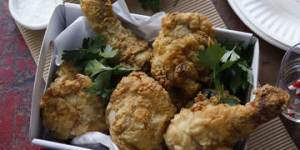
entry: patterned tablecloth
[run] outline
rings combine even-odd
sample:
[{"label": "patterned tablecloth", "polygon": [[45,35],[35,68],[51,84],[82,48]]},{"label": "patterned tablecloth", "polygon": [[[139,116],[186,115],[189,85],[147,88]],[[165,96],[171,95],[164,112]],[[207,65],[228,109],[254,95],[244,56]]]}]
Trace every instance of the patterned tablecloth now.
[{"label": "patterned tablecloth", "polygon": [[[30,111],[31,96],[32,92],[35,71],[36,67],[29,50],[26,46],[22,37],[12,18],[10,17],[8,9],[8,0],[0,0],[0,97],[0,150],[19,150],[28,149],[33,150],[41,148],[32,145],[27,136],[28,135]],[[263,82],[274,83],[276,76],[270,77],[265,75],[276,72],[276,67],[278,67],[278,61],[275,60],[281,60],[282,53],[277,49],[262,41],[261,49],[264,49],[261,53],[262,64],[261,65],[262,70],[260,70],[261,74],[260,79]],[[224,7],[226,1],[212,0],[225,22],[229,28],[238,30],[249,31],[232,12],[228,13],[228,6]]]},{"label": "patterned tablecloth", "polygon": [[0,145],[0,150],[8,150],[39,149],[32,145],[27,136],[28,135],[28,131],[30,112],[31,96],[34,78],[35,70],[36,67],[34,62],[25,43],[8,11],[8,0],[0,0],[0,97]]}]

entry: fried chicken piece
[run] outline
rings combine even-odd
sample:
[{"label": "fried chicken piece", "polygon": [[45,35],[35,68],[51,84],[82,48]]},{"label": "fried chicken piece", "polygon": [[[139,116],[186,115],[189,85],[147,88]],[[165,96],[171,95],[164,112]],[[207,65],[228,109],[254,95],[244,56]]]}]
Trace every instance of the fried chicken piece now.
[{"label": "fried chicken piece", "polygon": [[206,17],[201,15],[197,13],[172,13],[167,15],[163,18],[162,25],[162,29],[153,44],[153,56],[151,60],[151,73],[153,77],[157,80],[169,91],[173,88],[178,89],[180,93],[184,94],[184,96],[190,99],[194,97],[199,90],[201,86],[200,82],[206,82],[209,80],[208,73],[207,69],[206,69],[198,63],[197,56],[199,51],[204,49],[216,41],[212,38],[213,34],[212,25]]},{"label": "fried chicken piece", "polygon": [[41,105],[41,111],[42,119],[44,127],[48,129],[51,135],[59,140],[67,140],[85,133],[89,131],[97,131],[104,132],[108,130],[105,120],[105,108],[100,99],[97,95],[89,93],[85,91],[86,88],[91,87],[92,83],[91,79],[89,77],[79,74],[72,64],[64,63],[57,72],[58,77],[51,83],[49,88],[46,91],[42,98]]},{"label": "fried chicken piece", "polygon": [[196,103],[189,109],[182,109],[180,113],[176,115],[169,126],[164,137],[169,149],[174,150],[197,150],[202,149],[204,150],[231,149],[238,140],[245,138],[260,125],[274,118],[279,115],[283,107],[287,105],[289,98],[288,93],[282,90],[268,85],[266,85],[256,91],[256,96],[255,100],[244,105],[230,106],[226,104],[218,104],[218,99],[215,97],[210,98],[209,100],[205,100],[201,94],[195,99]]},{"label": "fried chicken piece", "polygon": [[163,136],[170,120],[176,112],[176,108],[171,102],[170,98],[167,92],[159,83],[142,72],[133,72],[128,76],[123,78],[112,93],[106,112],[107,121],[110,128],[110,133],[114,142],[116,143],[121,150],[157,150],[162,149]]},{"label": "fried chicken piece", "polygon": [[118,49],[120,53],[120,61],[125,63],[133,67],[137,67],[142,68],[149,63],[151,52],[152,51],[147,42],[137,37],[133,32],[126,28],[122,26],[120,21],[118,19],[114,14],[112,10],[111,0],[81,0],[81,8],[83,12],[87,18],[91,26],[97,34],[104,35],[107,39],[107,44],[111,45],[114,49]]}]

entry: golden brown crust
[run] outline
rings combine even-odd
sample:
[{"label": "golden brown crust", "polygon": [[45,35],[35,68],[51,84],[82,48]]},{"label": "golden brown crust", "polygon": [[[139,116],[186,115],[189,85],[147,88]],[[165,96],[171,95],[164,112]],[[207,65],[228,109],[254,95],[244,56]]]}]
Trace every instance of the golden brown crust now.
[{"label": "golden brown crust", "polygon": [[256,94],[255,100],[254,101],[247,104],[247,107],[255,108],[256,112],[253,118],[257,124],[261,124],[266,122],[278,115],[279,115],[281,111],[283,108],[282,106],[286,107],[288,101],[290,97],[288,93],[282,91],[284,90],[277,88],[267,84],[260,88],[256,90],[255,94]]},{"label": "golden brown crust", "polygon": [[99,97],[93,94],[89,93],[85,91],[86,88],[91,87],[92,83],[91,79],[88,77],[77,73],[75,68],[71,65],[66,63],[61,66],[57,72],[58,76],[54,82],[52,82],[42,98],[41,105],[41,111],[44,126],[49,130],[51,135],[60,140],[67,140],[80,135],[89,131],[99,131],[103,132],[107,131],[107,127],[105,122],[104,107]]},{"label": "golden brown crust", "polygon": [[133,32],[128,29],[124,28],[121,23],[113,13],[111,4],[111,0],[81,0],[81,6],[83,13],[84,13],[93,29],[99,34],[104,35],[107,39],[107,44],[111,45],[114,48],[119,50],[120,54],[120,61],[132,66],[141,68],[145,66],[149,62],[150,58],[151,52],[152,51],[147,42],[137,37]]},{"label": "golden brown crust", "polygon": [[192,110],[190,111],[200,111],[208,105],[217,105],[219,103],[219,99],[221,99],[217,96],[214,96],[208,99],[206,96],[207,95],[205,95],[200,92],[199,92],[197,96],[194,99],[195,102],[190,109]]},{"label": "golden brown crust", "polygon": [[[253,102],[249,102],[246,106],[241,105],[231,106],[224,104],[216,104],[214,98],[207,100],[201,95],[198,95],[198,102],[193,105],[190,109],[182,109],[180,113],[175,115],[174,119],[172,119],[170,124],[164,137],[169,149],[174,150],[196,150],[201,149],[205,150],[226,149],[231,149],[238,140],[245,138],[259,125],[268,121],[280,114],[281,108],[288,104],[289,96],[286,91],[267,85],[266,85],[256,91],[256,98]],[[264,103],[260,103],[263,99]]]},{"label": "golden brown crust", "polygon": [[201,86],[198,82],[207,82],[209,78],[207,70],[197,62],[198,51],[203,50],[210,44],[214,43],[212,25],[207,18],[197,13],[171,13],[166,15],[163,19],[162,24],[162,29],[153,44],[153,56],[151,60],[151,73],[153,77],[157,80],[169,91],[173,88],[179,88],[186,97],[192,98],[198,91]]},{"label": "golden brown crust", "polygon": [[142,72],[133,72],[128,77],[124,77],[117,86],[112,95],[106,111],[107,121],[109,123],[110,131],[113,141],[117,144],[120,149],[125,150],[139,149],[142,150],[154,150],[162,148],[163,137],[162,136],[170,120],[173,116],[176,110],[175,106],[172,104],[168,94],[159,83]]}]

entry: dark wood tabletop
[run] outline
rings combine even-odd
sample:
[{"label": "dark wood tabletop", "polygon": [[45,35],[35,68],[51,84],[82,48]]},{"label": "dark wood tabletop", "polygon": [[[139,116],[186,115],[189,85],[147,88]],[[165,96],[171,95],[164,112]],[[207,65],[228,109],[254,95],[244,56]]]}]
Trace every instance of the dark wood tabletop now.
[{"label": "dark wood tabletop", "polygon": [[[31,96],[33,85],[36,66],[25,43],[8,11],[8,0],[0,0],[0,97],[1,95],[0,102],[0,150],[11,150],[40,149],[40,148],[32,145],[27,136],[28,134],[30,110]],[[271,84],[275,84],[280,64],[281,59],[284,53],[285,52],[275,47],[260,39],[260,72],[259,79],[261,84],[269,83]],[[225,23],[229,29],[240,30],[240,31],[251,32],[240,20],[234,13],[228,4],[226,0],[212,0]],[[286,127],[299,148],[300,145],[300,125],[297,125],[281,117]]]}]

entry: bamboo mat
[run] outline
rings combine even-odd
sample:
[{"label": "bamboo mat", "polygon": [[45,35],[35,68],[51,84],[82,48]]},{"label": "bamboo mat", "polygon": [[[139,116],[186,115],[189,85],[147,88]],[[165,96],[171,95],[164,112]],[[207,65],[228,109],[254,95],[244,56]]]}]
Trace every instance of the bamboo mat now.
[{"label": "bamboo mat", "polygon": [[[291,138],[286,130],[283,125],[279,118],[275,118],[275,119],[261,126],[249,137],[248,142],[248,149],[251,150],[297,150],[297,149]],[[199,12],[207,16],[211,21],[215,27],[227,28],[217,12],[214,6],[210,0],[180,0],[175,7],[175,0],[165,0],[162,5],[163,10],[167,12],[172,12],[176,11],[181,12]],[[40,31],[35,31],[29,30],[25,28],[20,25],[17,25],[21,33],[24,38],[26,43],[30,50],[31,54],[33,57],[35,62],[39,61],[38,60],[40,49],[44,33],[44,30]],[[134,10],[136,12],[140,12],[143,11],[139,8],[134,8],[135,6],[136,0],[127,0],[129,6],[132,7],[131,10]],[[79,0],[64,0],[67,2],[79,2]],[[48,64],[46,67],[50,65]]]}]

